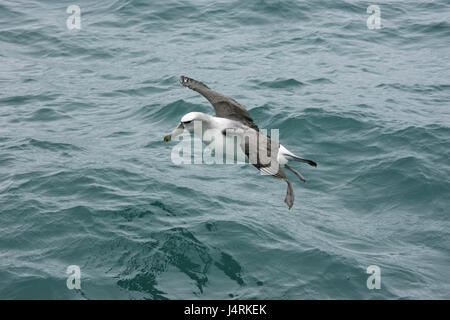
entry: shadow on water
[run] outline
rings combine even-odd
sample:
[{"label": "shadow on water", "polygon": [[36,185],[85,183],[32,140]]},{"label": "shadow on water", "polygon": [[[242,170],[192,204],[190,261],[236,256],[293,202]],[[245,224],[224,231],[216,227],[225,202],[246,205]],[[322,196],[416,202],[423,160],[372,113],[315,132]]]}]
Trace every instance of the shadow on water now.
[{"label": "shadow on water", "polygon": [[148,294],[150,299],[166,299],[165,292],[158,289],[158,276],[167,271],[170,267],[174,267],[194,281],[196,287],[201,294],[208,282],[208,272],[212,264],[219,268],[227,276],[232,280],[236,281],[239,285],[244,285],[244,281],[241,276],[241,267],[237,261],[230,255],[215,248],[210,248],[195,237],[193,233],[184,228],[179,227],[156,233],[151,236],[157,241],[141,245],[142,253],[135,254],[131,259],[127,261],[125,269],[118,275],[119,279],[117,283],[120,287],[132,291],[137,291]]},{"label": "shadow on water", "polygon": [[[102,246],[94,259],[89,259],[89,266],[97,270],[100,265],[114,265],[106,273],[117,279],[116,284],[123,289],[127,290],[132,296],[137,295],[147,299],[170,299],[174,296],[169,292],[165,292],[164,288],[171,285],[164,282],[165,276],[175,276],[185,275],[192,285],[191,291],[195,294],[203,294],[205,288],[208,284],[212,268],[218,269],[225,277],[240,286],[244,286],[245,282],[242,276],[242,266],[231,255],[218,248],[206,244],[192,231],[185,227],[162,226],[164,217],[172,218],[176,216],[174,212],[160,201],[154,201],[149,205],[128,207],[120,210],[107,212],[102,214],[113,214],[111,223],[118,227],[117,235],[127,231],[127,236],[120,235]],[[135,226],[140,224],[139,220],[143,223],[140,229]],[[154,228],[147,228],[148,224]],[[107,258],[108,261],[99,261]]]}]

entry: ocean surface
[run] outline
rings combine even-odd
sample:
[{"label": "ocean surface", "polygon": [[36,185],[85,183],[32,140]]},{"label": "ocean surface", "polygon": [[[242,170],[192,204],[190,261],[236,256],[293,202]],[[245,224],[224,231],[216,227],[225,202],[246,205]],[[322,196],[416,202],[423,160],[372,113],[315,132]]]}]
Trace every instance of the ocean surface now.
[{"label": "ocean surface", "polygon": [[[400,1],[295,1],[255,0],[237,1],[175,0],[58,1],[2,0],[0,10],[0,299],[450,299],[450,21],[450,0]],[[286,183],[260,174],[252,165],[176,165],[170,160],[175,141],[165,144],[162,137],[176,126],[182,116],[191,111],[214,112],[206,99],[178,84],[179,75],[192,77],[244,104],[260,128],[280,130],[280,142],[295,153],[318,162],[318,169],[299,163],[293,164],[308,180],[304,185],[290,173],[296,199],[290,212],[284,202]],[[67,7],[73,4],[81,8],[80,29],[69,29]],[[381,28],[368,29],[369,5],[380,6]],[[74,265],[80,267],[80,288],[69,289],[67,267]],[[368,266],[378,266],[380,289],[368,287]]]}]

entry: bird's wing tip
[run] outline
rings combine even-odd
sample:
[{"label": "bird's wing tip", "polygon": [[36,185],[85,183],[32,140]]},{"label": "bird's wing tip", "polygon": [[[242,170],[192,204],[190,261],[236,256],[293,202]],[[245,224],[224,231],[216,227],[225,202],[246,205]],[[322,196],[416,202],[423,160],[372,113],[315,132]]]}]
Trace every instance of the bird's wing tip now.
[{"label": "bird's wing tip", "polygon": [[195,89],[200,90],[203,86],[203,88],[210,89],[205,84],[201,82],[183,75],[181,75],[179,79],[180,83],[184,86],[195,90]]}]

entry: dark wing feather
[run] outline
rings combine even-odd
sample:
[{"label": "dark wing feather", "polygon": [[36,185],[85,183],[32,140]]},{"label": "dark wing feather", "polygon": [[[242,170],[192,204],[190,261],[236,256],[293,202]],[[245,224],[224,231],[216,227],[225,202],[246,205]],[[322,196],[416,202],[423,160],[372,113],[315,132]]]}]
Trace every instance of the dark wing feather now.
[{"label": "dark wing feather", "polygon": [[195,80],[181,75],[180,79],[180,83],[184,86],[189,88],[199,93],[203,96],[210,102],[214,109],[217,117],[227,118],[228,119],[238,121],[249,127],[254,129],[258,131],[259,130],[248,112],[243,106],[233,99],[214,91],[201,82]]},{"label": "dark wing feather", "polygon": [[256,167],[259,170],[268,175],[281,179],[287,179],[286,175],[279,165],[277,157],[278,157],[279,143],[261,132],[255,130],[249,129],[243,134],[241,147],[248,158],[250,163]]},{"label": "dark wing feather", "polygon": [[[285,201],[285,202],[290,210],[292,208],[294,201],[294,194],[292,185],[286,174],[282,169],[277,159],[279,144],[277,141],[272,139],[261,132],[249,129],[244,134],[241,144],[241,147],[249,159],[250,162],[259,170],[266,174],[279,179],[285,180],[288,186]],[[257,143],[256,148],[251,146],[252,143]]]}]

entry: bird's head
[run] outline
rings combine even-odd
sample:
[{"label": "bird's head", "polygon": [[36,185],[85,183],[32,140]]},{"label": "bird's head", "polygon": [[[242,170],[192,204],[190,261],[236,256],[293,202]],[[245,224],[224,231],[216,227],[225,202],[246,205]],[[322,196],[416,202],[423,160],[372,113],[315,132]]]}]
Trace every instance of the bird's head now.
[{"label": "bird's head", "polygon": [[209,120],[210,116],[206,114],[199,112],[191,112],[189,113],[184,115],[179,123],[173,131],[164,136],[164,142],[168,142],[169,141],[173,138],[183,133],[184,130],[188,130],[190,132],[194,132],[194,123],[199,122],[203,123]]}]

